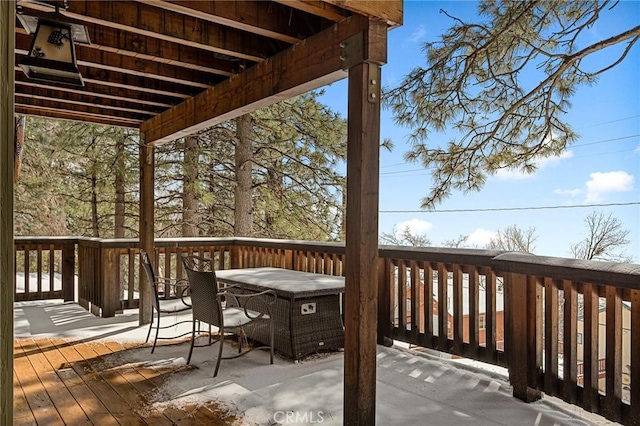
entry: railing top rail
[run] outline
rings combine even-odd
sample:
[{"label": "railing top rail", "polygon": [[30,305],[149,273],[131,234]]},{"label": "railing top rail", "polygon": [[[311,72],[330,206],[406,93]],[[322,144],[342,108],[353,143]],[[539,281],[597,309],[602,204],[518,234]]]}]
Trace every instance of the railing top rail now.
[{"label": "railing top rail", "polygon": [[555,278],[595,284],[610,285],[631,289],[640,289],[640,265],[636,264],[618,263],[540,256],[523,253],[504,253],[494,258],[491,262],[493,268],[500,271]]},{"label": "railing top rail", "polygon": [[14,244],[75,244],[78,239],[77,237],[59,236],[15,236],[14,239]]},{"label": "railing top rail", "polygon": [[394,258],[410,260],[436,262],[440,263],[461,264],[479,266],[488,266],[493,258],[503,253],[504,251],[475,249],[448,248],[440,247],[413,247],[381,245],[379,248],[379,256],[386,258]]}]

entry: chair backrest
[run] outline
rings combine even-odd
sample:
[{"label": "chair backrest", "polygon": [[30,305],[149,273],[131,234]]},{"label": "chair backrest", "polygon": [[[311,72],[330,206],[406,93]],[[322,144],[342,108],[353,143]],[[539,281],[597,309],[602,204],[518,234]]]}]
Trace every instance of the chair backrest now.
[{"label": "chair backrest", "polygon": [[160,305],[159,304],[159,299],[157,283],[154,270],[151,264],[149,256],[147,252],[143,250],[140,250],[140,256],[141,262],[143,266],[144,271],[151,290],[152,300],[153,306],[158,310]]},{"label": "chair backrest", "polygon": [[215,326],[220,327],[222,323],[222,306],[221,302],[217,296],[218,292],[218,285],[214,269],[214,265],[212,259],[193,255],[182,255],[181,258],[187,274],[190,290],[194,320],[202,321]]}]

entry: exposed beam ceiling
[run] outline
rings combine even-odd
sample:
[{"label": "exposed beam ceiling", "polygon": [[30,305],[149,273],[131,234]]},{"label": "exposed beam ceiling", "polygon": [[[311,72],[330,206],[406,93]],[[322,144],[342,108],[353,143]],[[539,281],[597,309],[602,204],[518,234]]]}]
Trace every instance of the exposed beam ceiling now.
[{"label": "exposed beam ceiling", "polygon": [[[335,65],[340,42],[331,35],[345,27],[344,21],[361,15],[389,21],[392,11],[401,7],[401,0],[381,1],[340,0],[332,1],[282,0],[268,1],[141,0],[123,1],[69,0],[66,4],[61,0],[37,1],[17,0],[18,13],[36,16],[53,15],[57,3],[66,19],[78,21],[86,25],[91,45],[76,44],[76,55],[85,86],[78,87],[27,79],[20,68],[16,66],[16,111],[24,113],[133,127],[145,126],[148,131],[159,123],[174,122],[164,130],[151,132],[163,140],[185,134],[174,121],[188,122],[190,131],[199,130],[208,123],[219,121],[293,94],[302,92],[345,76]],[[28,54],[33,36],[28,34],[16,19],[16,65]],[[198,105],[195,117],[185,117],[194,105]],[[322,42],[310,42],[321,35]]]}]

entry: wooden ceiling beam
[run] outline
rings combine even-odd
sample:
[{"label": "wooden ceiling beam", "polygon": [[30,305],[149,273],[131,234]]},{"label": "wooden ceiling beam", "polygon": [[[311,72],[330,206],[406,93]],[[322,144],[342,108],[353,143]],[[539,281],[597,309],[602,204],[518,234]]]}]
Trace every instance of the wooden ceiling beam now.
[{"label": "wooden ceiling beam", "polygon": [[282,41],[293,45],[311,34],[306,23],[309,17],[303,17],[301,11],[283,7],[272,2],[260,1],[246,1],[232,2],[228,1],[158,0],[136,0],[136,1],[164,9],[195,17],[203,20]]},{"label": "wooden ceiling beam", "polygon": [[106,26],[86,23],[91,42],[90,48],[116,53],[122,55],[154,62],[169,64],[189,69],[228,77],[238,72],[238,61],[232,61],[216,58],[212,55],[204,56],[202,51],[196,48],[141,35],[124,32]]},{"label": "wooden ceiling beam", "polygon": [[[217,82],[221,81],[222,77],[193,70],[189,70],[171,65],[155,62],[146,61],[138,58],[123,56],[112,52],[94,49],[78,44],[76,48],[77,63],[84,66],[120,72],[141,77],[146,77],[201,88],[206,88],[213,85]],[[26,55],[31,46],[32,36],[19,33],[16,36],[16,53]]]},{"label": "wooden ceiling beam", "polygon": [[384,20],[391,28],[402,25],[403,19],[403,0],[397,0],[373,1],[369,0],[323,0],[330,4],[342,7],[360,15],[364,15],[376,19]]},{"label": "wooden ceiling beam", "polygon": [[19,114],[39,116],[60,119],[89,122],[99,124],[107,125],[130,128],[139,128],[140,120],[134,120],[122,119],[118,117],[108,117],[92,114],[84,114],[76,112],[71,112],[54,108],[46,108],[20,104],[15,104],[15,112]]},{"label": "wooden ceiling beam", "polygon": [[303,0],[273,0],[274,2],[314,15],[330,20],[334,22],[339,22],[349,16],[349,13],[345,10],[323,1]]},{"label": "wooden ceiling beam", "polygon": [[91,116],[97,118],[119,119],[127,122],[131,124],[141,123],[146,117],[142,114],[118,111],[117,113],[113,110],[104,109],[96,106],[90,107],[82,105],[78,105],[61,101],[54,101],[47,99],[43,99],[25,96],[15,93],[15,106],[30,107],[45,111],[54,112],[57,110],[64,112],[69,116],[73,115],[82,116]]},{"label": "wooden ceiling beam", "polygon": [[147,143],[164,143],[191,134],[211,126],[276,102],[308,91],[346,77],[341,58],[342,49],[340,45],[343,41],[367,28],[368,20],[355,16],[341,22],[274,56],[268,60],[253,66],[237,76],[225,81],[178,105],[148,120],[140,126]]},{"label": "wooden ceiling beam", "polygon": [[[98,69],[89,67],[82,65],[78,65],[78,69],[85,82],[90,82],[94,84],[140,91],[162,96],[186,99],[200,93],[202,89],[192,87],[179,84],[130,75],[105,69]],[[16,63],[20,62],[24,55],[16,54]],[[16,67],[17,70],[21,69]]]},{"label": "wooden ceiling beam", "polygon": [[81,106],[98,107],[102,109],[126,112],[134,113],[144,115],[148,117],[159,113],[162,109],[157,107],[136,105],[126,101],[118,100],[107,100],[103,98],[95,96],[91,93],[80,93],[62,92],[55,88],[51,87],[23,86],[16,84],[16,94],[27,98],[57,101]]},{"label": "wooden ceiling beam", "polygon": [[[140,35],[124,32],[105,26],[88,23],[85,24],[91,41],[89,46],[83,46],[103,51],[107,51],[134,58],[177,66],[193,70],[229,77],[239,71],[239,62],[217,58],[212,55],[203,56],[202,50],[187,46]],[[26,34],[25,30],[18,24],[16,24],[16,33]]]},{"label": "wooden ceiling beam", "polygon": [[[85,87],[79,87],[59,85],[55,86],[55,91],[63,93],[80,94],[87,94],[104,99],[127,102],[132,105],[139,105],[159,108],[162,109],[170,108],[178,102],[172,102],[172,99],[150,95],[144,92],[113,88],[106,86],[92,84],[85,81]],[[15,76],[16,91],[21,91],[21,87],[31,87],[49,89],[53,87],[51,84],[28,79],[21,70],[18,69]]]},{"label": "wooden ceiling beam", "polygon": [[78,67],[84,80],[96,84],[100,84],[113,87],[117,87],[132,90],[136,90],[158,95],[186,99],[202,91],[201,89],[180,85],[173,83],[159,81],[125,74],[103,69],[96,69],[80,65]]},{"label": "wooden ceiling beam", "polygon": [[[271,45],[271,40],[257,35],[250,34],[231,28],[222,26],[201,20],[194,17],[180,14],[139,3],[120,1],[111,2],[103,1],[79,0],[69,2],[67,10],[60,10],[61,14],[70,18],[162,40],[193,47],[214,53],[256,62],[263,60],[270,55],[265,46]],[[21,1],[19,5],[25,9],[24,13],[28,15],[28,10],[51,12],[51,8],[44,4]]]}]

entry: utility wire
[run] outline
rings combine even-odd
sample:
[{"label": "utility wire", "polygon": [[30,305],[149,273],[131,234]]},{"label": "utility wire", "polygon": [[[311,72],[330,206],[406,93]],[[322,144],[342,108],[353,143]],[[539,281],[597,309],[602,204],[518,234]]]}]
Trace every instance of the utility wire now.
[{"label": "utility wire", "polygon": [[[633,134],[635,135],[630,135],[617,138],[608,139],[578,144],[573,144],[568,146],[567,148],[572,148],[586,146],[608,142],[616,141],[621,140],[628,139],[640,136],[640,134]],[[387,165],[381,166],[380,169],[393,167],[410,164],[411,163],[404,162],[398,163]],[[614,122],[626,120],[626,119],[622,119],[616,120],[610,122],[597,124],[596,125],[588,126],[586,127],[593,127],[597,126],[601,124],[614,123]],[[640,117],[640,116],[631,117],[627,118],[628,119],[631,118]],[[398,173],[396,172],[386,172],[389,173]]]},{"label": "utility wire", "polygon": [[[573,145],[570,147],[579,147],[598,144],[608,142],[620,140],[627,139],[640,136],[640,134],[636,134],[617,138],[597,141],[588,143]],[[429,167],[427,168],[418,168],[403,170],[399,170],[387,172],[381,172],[380,174],[381,176],[415,172],[421,171],[425,171],[434,169],[434,167]],[[573,157],[573,159],[590,157],[596,155],[605,155],[607,154],[634,151],[637,149],[635,148],[630,148],[630,149],[615,151],[608,151],[600,153],[584,155]],[[406,165],[410,163],[398,163],[397,165]],[[390,166],[384,166],[387,167],[392,167]]]},{"label": "utility wire", "polygon": [[635,202],[619,203],[584,204],[582,205],[567,205],[545,206],[515,207],[484,208],[470,209],[453,209],[431,210],[380,210],[379,213],[447,213],[472,212],[510,211],[534,210],[557,209],[583,208],[594,207],[628,206],[633,205],[640,205],[640,201]]}]

